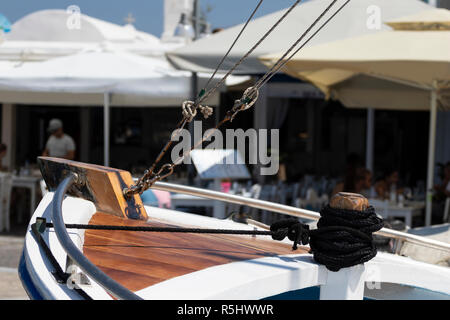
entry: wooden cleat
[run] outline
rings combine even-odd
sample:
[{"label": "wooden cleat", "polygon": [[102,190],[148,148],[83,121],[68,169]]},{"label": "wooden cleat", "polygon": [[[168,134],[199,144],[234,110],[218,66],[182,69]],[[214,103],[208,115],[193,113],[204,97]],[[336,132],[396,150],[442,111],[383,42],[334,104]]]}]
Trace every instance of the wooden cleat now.
[{"label": "wooden cleat", "polygon": [[147,221],[148,217],[140,196],[136,194],[126,198],[123,193],[123,189],[129,187],[134,183],[131,175],[128,171],[63,159],[59,158],[45,157],[38,157],[38,162],[43,177],[50,191],[54,191],[63,180],[71,173],[75,173],[77,176],[76,182],[68,191],[68,195],[82,198],[93,202],[98,211],[124,218],[143,220]]},{"label": "wooden cleat", "polygon": [[364,196],[354,193],[343,192],[339,192],[331,198],[330,203],[330,207],[337,209],[341,209],[361,211],[365,211],[369,206],[368,198],[367,200]]}]

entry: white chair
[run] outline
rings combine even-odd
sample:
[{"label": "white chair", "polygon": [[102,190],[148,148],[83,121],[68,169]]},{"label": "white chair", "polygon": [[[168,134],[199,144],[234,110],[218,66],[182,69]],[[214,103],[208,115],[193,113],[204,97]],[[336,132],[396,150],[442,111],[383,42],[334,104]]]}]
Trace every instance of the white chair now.
[{"label": "white chair", "polygon": [[4,230],[9,231],[10,229],[10,203],[12,184],[12,175],[9,173],[0,173],[0,232]]},{"label": "white chair", "polygon": [[259,199],[262,187],[258,184],[254,184],[250,189],[250,197],[255,199]]},{"label": "white chair", "polygon": [[306,209],[311,210],[319,210],[320,204],[320,200],[317,194],[316,190],[310,187],[310,188],[307,189],[305,199],[303,199],[302,204]]},{"label": "white chair", "polygon": [[450,222],[449,214],[450,208],[450,197],[447,197],[446,201],[445,202],[444,212],[443,221],[445,223]]},{"label": "white chair", "polygon": [[[262,187],[258,184],[255,184],[249,188],[249,197],[255,199],[259,199]],[[245,207],[244,212],[246,212],[248,216],[254,219],[258,219],[256,216],[258,209],[250,207]]]},{"label": "white chair", "polygon": [[[259,191],[259,195],[258,199],[266,201],[270,201],[273,197],[273,187],[275,186],[269,185],[262,185],[260,190]],[[269,211],[256,209],[254,212],[257,214],[258,218],[254,217],[258,220],[264,223],[268,222],[267,221],[267,217],[269,213]]]}]

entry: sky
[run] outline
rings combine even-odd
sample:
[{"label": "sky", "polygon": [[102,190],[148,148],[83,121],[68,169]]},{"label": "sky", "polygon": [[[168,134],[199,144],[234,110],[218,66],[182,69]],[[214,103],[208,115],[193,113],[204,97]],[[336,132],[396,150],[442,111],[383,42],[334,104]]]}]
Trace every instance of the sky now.
[{"label": "sky", "polygon": [[[97,18],[118,24],[125,24],[125,19],[130,12],[135,19],[134,26],[138,29],[160,37],[163,30],[163,14],[164,0],[69,0],[2,0],[0,6],[0,12],[8,18],[12,24],[22,17],[28,14],[39,10],[48,9],[65,9],[71,5],[76,5],[81,8],[81,13]],[[208,20],[211,24],[213,29],[218,27],[225,28],[244,22],[248,17],[256,6],[259,0],[200,0],[201,8],[208,11],[207,16]],[[258,17],[289,7],[293,2],[293,0],[265,0],[255,16]]]}]

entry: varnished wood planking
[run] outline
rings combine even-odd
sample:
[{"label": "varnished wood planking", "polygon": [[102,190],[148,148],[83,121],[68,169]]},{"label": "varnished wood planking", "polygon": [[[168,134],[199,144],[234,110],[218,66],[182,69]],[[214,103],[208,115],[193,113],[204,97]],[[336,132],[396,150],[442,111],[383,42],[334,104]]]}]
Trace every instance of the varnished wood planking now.
[{"label": "varnished wood planking", "polygon": [[[84,254],[108,275],[131,290],[136,291],[165,280],[214,266],[231,262],[283,254],[294,254],[290,245],[271,240],[263,240],[246,235],[242,236],[209,234],[142,232],[95,230],[85,230]],[[90,224],[141,226],[169,226],[166,224],[155,221],[148,223],[135,220],[123,219],[99,212],[91,219]],[[294,253],[307,253],[302,248]]]}]

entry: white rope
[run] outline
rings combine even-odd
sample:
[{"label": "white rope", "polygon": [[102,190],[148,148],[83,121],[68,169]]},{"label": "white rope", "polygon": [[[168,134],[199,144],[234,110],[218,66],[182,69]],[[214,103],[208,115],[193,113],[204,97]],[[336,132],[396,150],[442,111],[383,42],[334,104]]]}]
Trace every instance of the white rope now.
[{"label": "white rope", "polygon": [[185,118],[187,122],[191,122],[195,117],[197,114],[197,109],[201,110],[200,111],[203,115],[205,119],[206,119],[213,114],[213,110],[210,106],[197,105],[197,107],[193,101],[184,101],[182,105],[182,114],[184,118]]}]

